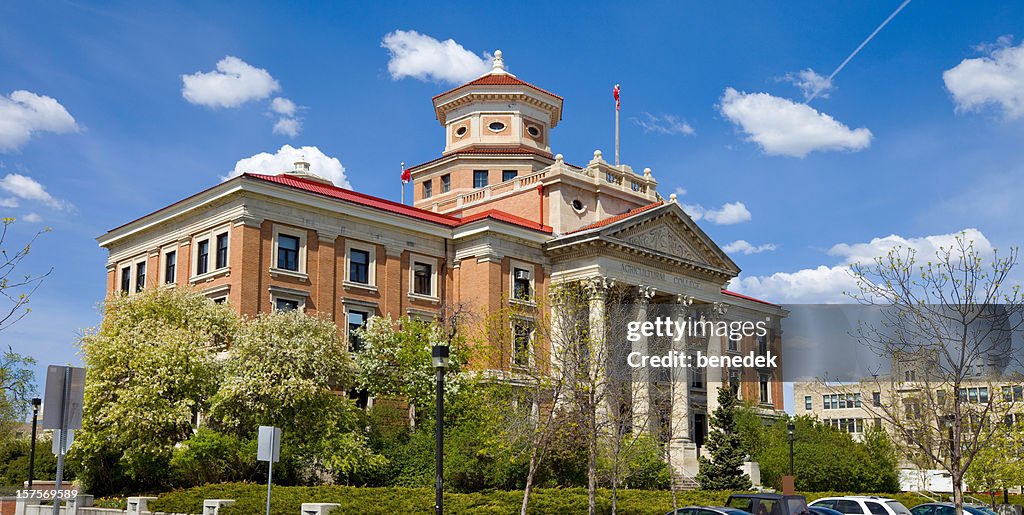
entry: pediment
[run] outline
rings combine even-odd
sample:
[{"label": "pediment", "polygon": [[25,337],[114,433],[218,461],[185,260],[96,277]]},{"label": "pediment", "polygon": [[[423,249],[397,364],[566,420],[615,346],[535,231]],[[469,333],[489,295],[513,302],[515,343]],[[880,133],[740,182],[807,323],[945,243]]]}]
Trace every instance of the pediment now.
[{"label": "pediment", "polygon": [[604,228],[600,237],[617,240],[636,248],[703,266],[718,269],[736,276],[740,270],[724,251],[699,228],[696,223],[675,204],[667,204],[661,208],[649,211],[620,221]]}]

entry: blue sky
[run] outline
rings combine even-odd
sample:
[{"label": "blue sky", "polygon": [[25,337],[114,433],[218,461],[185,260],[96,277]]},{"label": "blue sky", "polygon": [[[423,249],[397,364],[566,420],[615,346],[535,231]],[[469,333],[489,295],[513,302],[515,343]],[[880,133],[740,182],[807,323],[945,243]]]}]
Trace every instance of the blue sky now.
[{"label": "blue sky", "polygon": [[622,159],[636,170],[652,167],[662,195],[685,191],[679,198],[714,240],[729,248],[744,274],[734,289],[784,303],[841,300],[842,266],[903,242],[926,251],[968,228],[985,249],[1021,244],[1019,200],[1024,192],[1024,28],[1024,3],[910,2],[806,107],[798,79],[827,77],[900,3],[895,1],[685,2],[645,3],[523,2],[511,7],[465,3],[439,8],[425,5],[249,3],[219,4],[4,2],[0,11],[0,212],[18,218],[9,241],[23,241],[44,226],[53,228],[35,246],[26,270],[54,270],[32,300],[33,313],[0,334],[0,342],[46,363],[79,362],[73,345],[79,330],[99,323],[97,307],[104,293],[105,255],[93,239],[107,230],[216,183],[235,170],[266,167],[283,146],[316,146],[322,154],[314,161],[357,190],[398,200],[400,162],[420,163],[440,155],[444,135],[433,114],[429,98],[485,67],[493,49],[501,49],[511,73],[565,97],[564,121],[552,132],[552,149],[574,163],[586,163],[597,148],[612,156],[614,107],[610,88],[622,84]]}]

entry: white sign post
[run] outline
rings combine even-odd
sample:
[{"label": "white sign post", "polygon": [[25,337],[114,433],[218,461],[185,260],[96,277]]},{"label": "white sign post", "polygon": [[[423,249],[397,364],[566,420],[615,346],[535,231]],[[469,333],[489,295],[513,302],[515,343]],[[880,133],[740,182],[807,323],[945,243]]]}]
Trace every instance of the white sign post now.
[{"label": "white sign post", "polygon": [[53,515],[59,515],[60,510],[64,460],[72,430],[82,428],[82,412],[84,401],[85,368],[54,365],[48,366],[43,409],[42,428],[58,430],[56,450],[57,461]]},{"label": "white sign post", "polygon": [[266,508],[266,515],[270,515],[271,494],[272,482],[272,469],[273,463],[279,461],[280,447],[281,429],[273,426],[260,426],[258,434],[258,444],[257,457],[258,461],[268,461],[268,482]]}]

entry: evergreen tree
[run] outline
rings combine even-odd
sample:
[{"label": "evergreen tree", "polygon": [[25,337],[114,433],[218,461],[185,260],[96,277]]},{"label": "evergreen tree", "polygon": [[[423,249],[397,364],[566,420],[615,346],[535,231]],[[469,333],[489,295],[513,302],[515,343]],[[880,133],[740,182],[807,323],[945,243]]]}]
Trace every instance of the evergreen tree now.
[{"label": "evergreen tree", "polygon": [[741,468],[745,458],[742,441],[737,429],[737,399],[734,390],[727,385],[718,389],[718,406],[713,413],[710,422],[710,432],[705,443],[711,456],[710,460],[704,457],[699,457],[700,471],[696,478],[703,490],[749,490],[752,485],[749,477]]}]

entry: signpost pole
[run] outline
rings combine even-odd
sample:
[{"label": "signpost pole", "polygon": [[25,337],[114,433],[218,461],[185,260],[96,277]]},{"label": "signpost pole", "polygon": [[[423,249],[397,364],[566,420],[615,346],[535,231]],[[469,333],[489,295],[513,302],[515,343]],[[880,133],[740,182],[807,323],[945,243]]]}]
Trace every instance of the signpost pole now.
[{"label": "signpost pole", "polygon": [[[272,478],[273,458],[268,461],[268,481],[267,490],[266,511],[266,515],[270,515],[271,500]],[[274,446],[274,440],[272,437],[270,445],[271,445],[270,455],[274,456],[275,451]]]},{"label": "signpost pole", "polygon": [[68,410],[69,404],[72,369],[69,367],[65,367],[64,374],[63,395],[61,400],[60,429],[57,463],[56,477],[54,489],[54,494],[53,515],[59,515],[61,502],[61,494],[65,453],[67,440],[69,416]]}]

